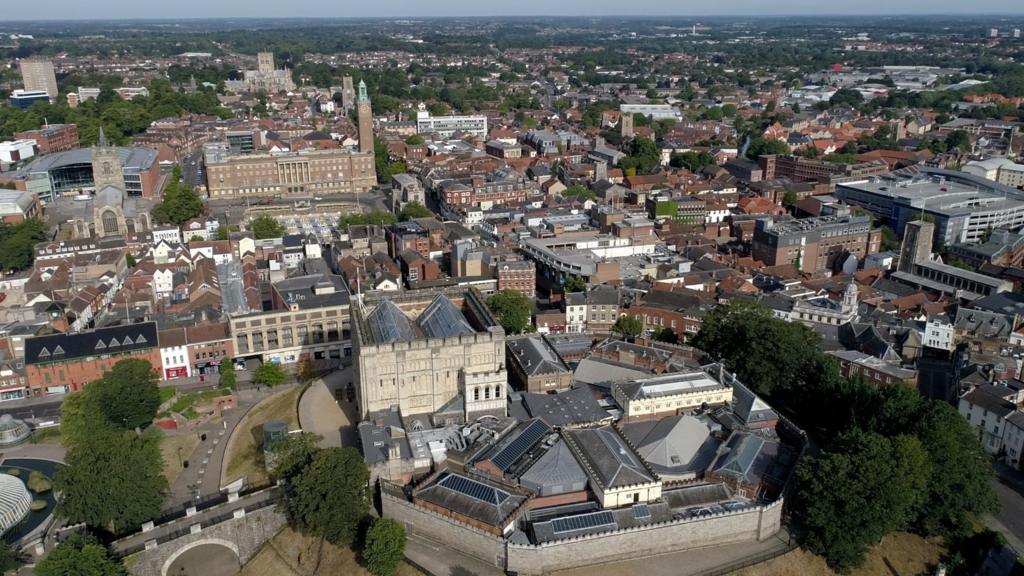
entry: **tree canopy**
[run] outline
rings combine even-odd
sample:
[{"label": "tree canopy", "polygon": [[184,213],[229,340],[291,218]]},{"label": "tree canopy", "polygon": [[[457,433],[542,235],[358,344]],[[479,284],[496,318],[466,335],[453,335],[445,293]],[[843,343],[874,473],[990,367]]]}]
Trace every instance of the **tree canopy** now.
[{"label": "tree canopy", "polygon": [[581,185],[572,185],[561,192],[561,195],[567,197],[576,197],[582,200],[593,200],[595,196],[594,192],[587,188]]},{"label": "tree canopy", "polygon": [[786,154],[789,150],[788,146],[783,142],[776,139],[765,139],[759,136],[751,139],[746,154],[749,159],[755,160],[762,155],[773,155]]},{"label": "tree canopy", "polygon": [[181,182],[181,167],[176,164],[173,169],[167,185],[164,190],[161,202],[152,208],[151,215],[156,222],[162,224],[172,224],[179,226],[201,215],[204,209],[203,201],[196,192]]},{"label": "tree canopy", "polygon": [[75,534],[56,546],[47,557],[35,566],[34,573],[38,576],[126,576],[127,572],[123,564],[112,556],[107,548],[97,542],[94,537],[82,534]]},{"label": "tree canopy", "polygon": [[234,388],[237,384],[237,377],[233,362],[229,359],[226,358],[221,360],[219,367],[219,386],[223,388]]},{"label": "tree canopy", "polygon": [[284,383],[287,379],[287,373],[279,364],[268,362],[262,364],[254,371],[253,378],[254,382],[264,385],[273,387]]},{"label": "tree canopy", "polygon": [[487,301],[488,306],[495,315],[507,334],[520,334],[530,330],[533,308],[533,301],[522,293],[511,289],[505,289],[489,297]]},{"label": "tree canopy", "polygon": [[586,284],[583,278],[579,275],[570,275],[565,278],[563,286],[565,292],[581,292],[585,290]]},{"label": "tree canopy", "polygon": [[354,541],[359,524],[369,511],[370,495],[367,485],[369,481],[369,472],[362,457],[356,449],[349,447],[320,449],[315,452],[304,466],[290,465],[284,477],[284,508],[291,524],[305,534],[324,538],[337,545],[349,545]]},{"label": "tree canopy", "polygon": [[34,260],[34,246],[47,238],[47,227],[40,219],[32,218],[17,224],[0,224],[0,269],[7,271],[20,271],[31,267]]},{"label": "tree canopy", "polygon": [[284,235],[286,231],[284,227],[275,219],[269,216],[259,216],[251,221],[250,227],[256,239],[278,238]]},{"label": "tree canopy", "polygon": [[643,325],[642,321],[627,314],[619,317],[612,326],[612,331],[620,334],[626,337],[632,338],[640,335],[643,330]]},{"label": "tree canopy", "polygon": [[157,376],[149,362],[138,359],[128,359],[117,362],[100,380],[89,384],[89,393],[94,395],[103,414],[110,426],[128,429],[142,428],[149,425],[155,416],[161,402]]},{"label": "tree canopy", "polygon": [[628,155],[619,161],[619,167],[627,171],[633,171],[634,174],[649,174],[660,165],[661,159],[661,154],[655,142],[647,138],[633,138],[629,143],[624,151]]},{"label": "tree canopy", "polygon": [[380,518],[375,520],[367,533],[365,545],[362,554],[369,571],[376,576],[392,576],[404,558],[406,535],[404,527],[398,522],[389,518]]},{"label": "tree canopy", "polygon": [[434,217],[434,213],[422,204],[418,202],[409,202],[403,206],[399,214],[399,220],[406,221],[416,218]]}]

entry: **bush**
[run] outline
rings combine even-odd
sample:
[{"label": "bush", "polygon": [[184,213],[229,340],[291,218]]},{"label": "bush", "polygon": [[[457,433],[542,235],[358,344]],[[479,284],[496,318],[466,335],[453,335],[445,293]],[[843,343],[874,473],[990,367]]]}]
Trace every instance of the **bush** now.
[{"label": "bush", "polygon": [[19,477],[21,473],[21,470],[16,468],[9,468],[4,470],[4,473],[10,475],[10,476]]},{"label": "bush", "polygon": [[374,521],[367,534],[363,555],[368,570],[376,576],[392,576],[403,559],[406,536],[403,526],[395,520],[386,518],[381,518]]},{"label": "bush", "polygon": [[32,501],[30,509],[34,512],[41,511],[47,508],[48,504],[45,500],[36,499]]},{"label": "bush", "polygon": [[47,476],[40,472],[36,471],[32,471],[26,484],[31,491],[38,494],[47,492],[52,489],[52,482]]}]

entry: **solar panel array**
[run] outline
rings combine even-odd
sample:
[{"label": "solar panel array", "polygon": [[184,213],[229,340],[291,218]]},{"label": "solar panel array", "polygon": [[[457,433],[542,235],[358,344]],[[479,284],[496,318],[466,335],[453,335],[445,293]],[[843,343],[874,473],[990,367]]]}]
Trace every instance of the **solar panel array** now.
[{"label": "solar panel array", "polygon": [[415,336],[410,320],[391,300],[382,300],[366,318],[375,343],[388,343],[413,340]]},{"label": "solar panel array", "polygon": [[506,471],[551,430],[542,420],[534,420],[519,434],[517,438],[500,450],[490,459],[502,472]]},{"label": "solar panel array", "polygon": [[451,474],[444,478],[439,485],[451,490],[489,504],[495,505],[499,505],[512,496],[509,493],[459,475]]},{"label": "solar panel array", "polygon": [[468,323],[461,311],[446,297],[439,293],[420,315],[417,321],[425,334],[432,338],[443,338],[464,335],[471,335],[476,333]]},{"label": "solar panel array", "polygon": [[554,533],[557,534],[608,527],[613,528],[618,527],[614,517],[610,511],[600,511],[591,513],[564,517],[555,519],[551,522]]},{"label": "solar panel array", "polygon": [[651,518],[651,514],[649,509],[646,504],[635,504],[632,508],[634,519],[639,520],[646,520]]}]

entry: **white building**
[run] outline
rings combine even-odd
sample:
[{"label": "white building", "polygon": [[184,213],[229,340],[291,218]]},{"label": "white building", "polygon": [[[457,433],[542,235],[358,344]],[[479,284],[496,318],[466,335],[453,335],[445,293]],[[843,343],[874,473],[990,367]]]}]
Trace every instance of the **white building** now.
[{"label": "white building", "polygon": [[565,297],[566,321],[566,333],[583,333],[586,331],[587,311],[587,304],[585,292],[567,293]]},{"label": "white building", "polygon": [[162,366],[161,375],[163,380],[171,380],[192,375],[191,364],[188,351],[186,333],[184,328],[176,328],[160,331],[159,336],[160,350]]},{"label": "white building", "polygon": [[962,171],[977,176],[1008,186],[1016,188],[1024,188],[1024,164],[1016,163],[1006,158],[993,158],[988,160],[970,162],[963,166]]},{"label": "white building", "polygon": [[[959,401],[958,409],[960,413],[975,430],[984,449],[991,454],[996,455],[1006,452],[1004,438],[1012,438],[1019,443],[1013,446],[1018,462],[1021,454],[1020,440],[1022,436],[1019,429],[1024,427],[1024,414],[1018,408],[1024,394],[1024,390],[1013,388],[1004,384],[987,384],[978,387],[962,396]],[[1006,429],[1011,427],[1017,429],[1008,434]]]},{"label": "white building", "polygon": [[954,347],[954,325],[950,318],[944,314],[930,316],[927,320],[924,334],[922,344],[926,347],[942,350],[953,351]]},{"label": "white building", "polygon": [[417,133],[424,134],[437,134],[442,138],[448,139],[457,132],[463,132],[486,138],[488,133],[488,125],[486,116],[432,116],[421,103],[417,115]]},{"label": "white building", "polygon": [[152,231],[153,241],[154,243],[158,243],[162,241],[171,244],[181,244],[182,240],[180,230],[177,226],[162,226],[156,228]]},{"label": "white building", "polygon": [[35,156],[35,149],[36,141],[29,139],[21,139],[10,141],[0,142],[0,162],[9,163],[22,161]]}]

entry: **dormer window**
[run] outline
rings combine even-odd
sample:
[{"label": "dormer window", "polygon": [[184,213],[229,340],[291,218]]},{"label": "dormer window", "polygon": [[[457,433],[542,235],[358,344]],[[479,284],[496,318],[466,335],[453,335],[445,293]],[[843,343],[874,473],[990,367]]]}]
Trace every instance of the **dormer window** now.
[{"label": "dormer window", "polygon": [[65,352],[62,347],[59,345],[55,347],[53,354],[56,356],[65,354]]},{"label": "dormer window", "polygon": [[44,347],[43,347],[38,354],[39,357],[48,357],[51,355],[48,349]]},{"label": "dormer window", "polygon": [[144,337],[144,336],[140,334],[136,339],[135,342],[137,344],[142,344],[147,343],[147,341]]},{"label": "dormer window", "polygon": [[115,338],[111,338],[109,345],[109,347],[117,347],[121,346],[121,343]]},{"label": "dormer window", "polygon": [[106,348],[106,345],[101,341],[103,340],[98,340],[95,347],[95,350],[101,350]]}]

